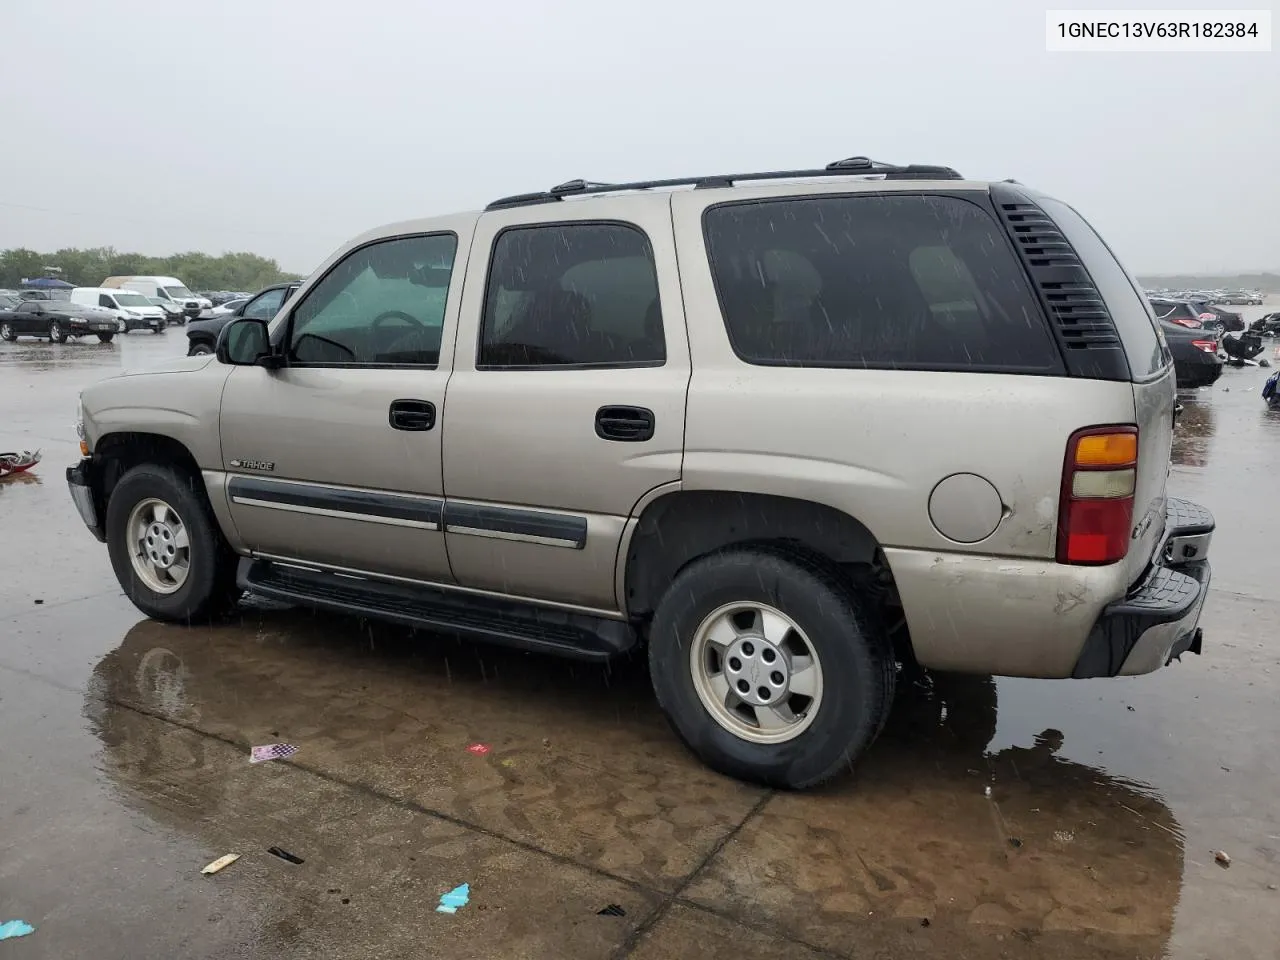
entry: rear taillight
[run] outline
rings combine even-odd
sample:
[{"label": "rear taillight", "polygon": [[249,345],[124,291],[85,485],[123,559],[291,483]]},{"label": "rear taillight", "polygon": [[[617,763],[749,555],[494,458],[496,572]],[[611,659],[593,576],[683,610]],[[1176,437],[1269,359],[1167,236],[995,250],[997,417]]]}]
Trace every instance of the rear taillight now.
[{"label": "rear taillight", "polygon": [[1198,319],[1188,318],[1170,318],[1172,322],[1191,329],[1200,329],[1203,325],[1202,321]]},{"label": "rear taillight", "polygon": [[1218,342],[1214,340],[1193,340],[1192,345],[1197,349],[1210,354],[1217,354]]},{"label": "rear taillight", "polygon": [[1098,565],[1116,562],[1126,556],[1130,541],[1138,452],[1138,430],[1132,426],[1103,426],[1078,430],[1069,437],[1063,473],[1057,547],[1057,562],[1076,565]]}]

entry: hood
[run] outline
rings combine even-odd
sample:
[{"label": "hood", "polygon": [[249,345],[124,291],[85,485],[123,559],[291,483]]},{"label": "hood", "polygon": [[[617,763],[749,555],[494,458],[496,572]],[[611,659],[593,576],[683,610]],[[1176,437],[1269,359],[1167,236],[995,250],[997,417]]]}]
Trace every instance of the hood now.
[{"label": "hood", "polygon": [[165,360],[146,368],[124,370],[117,376],[124,377],[151,374],[165,374],[190,372],[202,369],[215,361],[215,357],[211,355],[199,355],[192,357],[176,357]]}]

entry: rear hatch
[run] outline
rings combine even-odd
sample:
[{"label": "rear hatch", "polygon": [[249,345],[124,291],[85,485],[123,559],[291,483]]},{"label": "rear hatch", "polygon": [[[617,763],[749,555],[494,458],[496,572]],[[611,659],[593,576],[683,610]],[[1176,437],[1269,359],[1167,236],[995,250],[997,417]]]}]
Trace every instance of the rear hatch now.
[{"label": "rear hatch", "polygon": [[[1170,466],[1176,392],[1172,358],[1143,290],[1087,221],[1065,203],[1045,197],[1036,197],[1034,203],[1051,218],[1070,248],[1063,261],[1078,258],[1076,288],[1082,311],[1090,311],[1093,342],[1080,347],[1067,340],[1068,365],[1074,375],[1113,379],[1127,378],[1131,383],[1134,401],[1131,421],[1138,429],[1138,450],[1128,551],[1122,561],[1128,584],[1139,580],[1164,538],[1166,485]],[[1088,278],[1080,284],[1079,266]],[[1081,423],[1080,427],[1105,426]]]}]

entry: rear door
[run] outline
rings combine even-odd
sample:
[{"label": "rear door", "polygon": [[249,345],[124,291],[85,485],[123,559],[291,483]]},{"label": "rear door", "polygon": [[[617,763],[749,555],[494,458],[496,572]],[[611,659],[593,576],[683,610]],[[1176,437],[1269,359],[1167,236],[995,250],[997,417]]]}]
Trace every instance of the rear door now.
[{"label": "rear door", "polygon": [[492,211],[479,218],[462,308],[455,362],[445,404],[444,476],[448,552],[455,576],[465,586],[613,611],[619,608],[615,587],[616,555],[627,519],[646,492],[680,478],[690,365],[667,195],[640,195],[556,204],[551,218],[543,205]]},{"label": "rear door", "polygon": [[1131,547],[1124,563],[1130,584],[1141,575],[1164,536],[1166,484],[1170,468],[1176,389],[1172,357],[1139,285],[1093,228],[1075,210],[1060,201],[1044,198],[1038,202],[1057,224],[1078,254],[1106,303],[1127,356],[1132,375],[1136,422],[1139,429],[1139,456],[1133,514],[1134,526]]}]

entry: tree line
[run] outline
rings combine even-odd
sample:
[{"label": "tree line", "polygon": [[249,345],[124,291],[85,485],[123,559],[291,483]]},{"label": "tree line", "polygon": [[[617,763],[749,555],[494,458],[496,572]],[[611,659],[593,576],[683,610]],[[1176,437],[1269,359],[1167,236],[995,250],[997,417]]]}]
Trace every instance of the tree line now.
[{"label": "tree line", "polygon": [[67,248],[49,254],[20,248],[0,251],[0,288],[17,289],[23,279],[47,276],[51,266],[61,271],[52,275],[78,286],[97,286],[108,276],[131,275],[157,275],[178,277],[190,290],[211,290],[254,291],[270,284],[300,278],[281,269],[276,260],[245,252],[231,252],[216,256],[193,251],[161,257],[118,251],[110,247],[84,249]]}]

